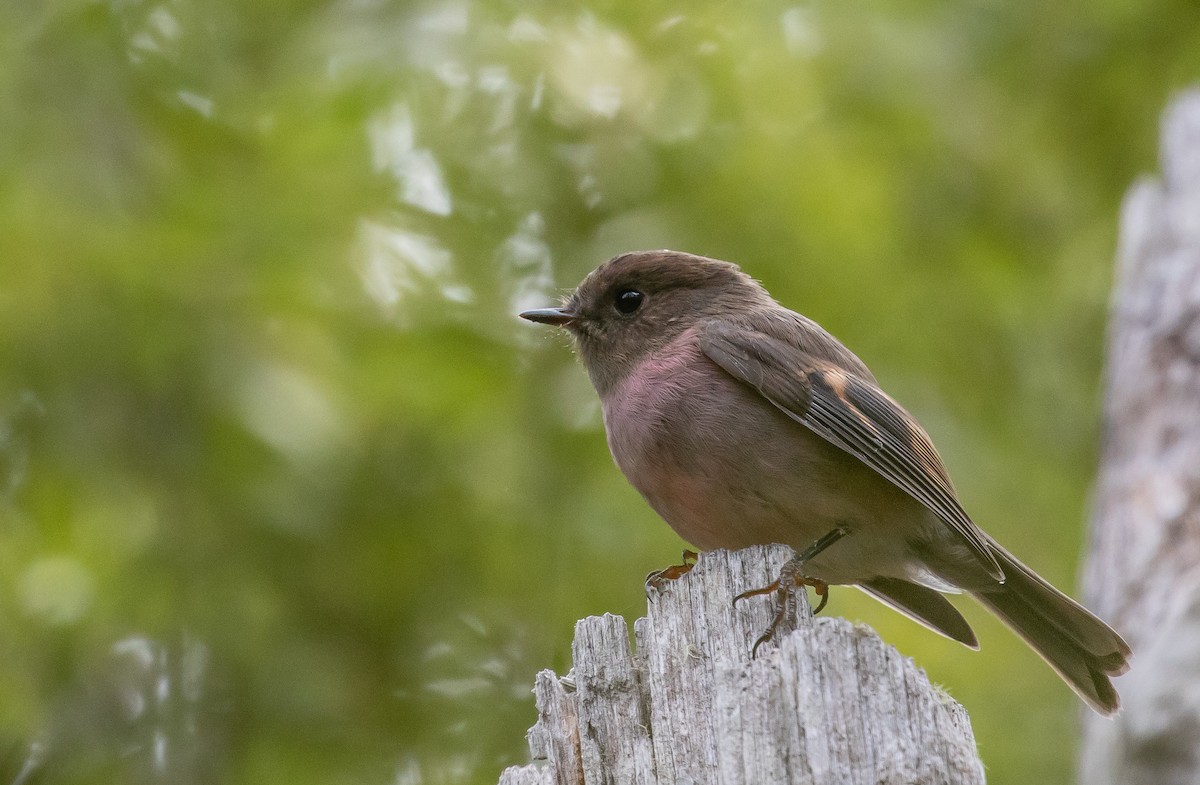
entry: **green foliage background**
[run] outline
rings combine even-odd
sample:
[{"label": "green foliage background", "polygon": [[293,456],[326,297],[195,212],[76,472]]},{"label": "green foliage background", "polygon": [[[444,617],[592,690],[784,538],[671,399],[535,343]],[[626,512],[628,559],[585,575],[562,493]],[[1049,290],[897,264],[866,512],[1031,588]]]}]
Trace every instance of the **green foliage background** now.
[{"label": "green foliage background", "polygon": [[[681,545],[610,465],[594,398],[563,340],[514,318],[519,308],[548,303],[604,258],[629,248],[672,247],[737,260],[785,303],[818,319],[856,350],[934,434],[969,509],[986,528],[1058,584],[1072,588],[1095,461],[1105,313],[1121,195],[1134,178],[1155,168],[1157,118],[1172,93],[1200,79],[1200,7],[1190,1],[696,3],[318,0],[67,1],[0,4],[0,663],[0,781],[57,783],[488,783],[524,755],[523,730],[535,720],[529,689],[538,668],[566,669],[573,620],[597,612],[640,614],[643,574],[675,559]],[[1069,781],[1078,703],[1037,658],[977,608],[966,609],[984,644],[977,654],[942,640],[846,589],[830,610],[873,624],[969,708],[992,783]]]}]

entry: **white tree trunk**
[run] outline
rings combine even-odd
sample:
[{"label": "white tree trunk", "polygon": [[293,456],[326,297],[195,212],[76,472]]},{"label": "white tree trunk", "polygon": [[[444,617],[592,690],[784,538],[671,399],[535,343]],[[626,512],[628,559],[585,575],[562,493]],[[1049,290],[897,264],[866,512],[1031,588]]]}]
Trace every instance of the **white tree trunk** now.
[{"label": "white tree trunk", "polygon": [[1179,96],[1164,120],[1162,143],[1163,181],[1140,181],[1128,194],[1122,210],[1117,278],[1110,329],[1103,454],[1097,489],[1090,560],[1085,576],[1087,603],[1124,635],[1134,651],[1130,672],[1117,681],[1124,711],[1112,720],[1086,718],[1079,782],[1087,785],[1200,783],[1200,91]]},{"label": "white tree trunk", "polygon": [[571,674],[561,678],[546,670],[538,675],[535,689],[539,719],[527,735],[533,759],[545,764],[510,768],[502,774],[500,785],[591,785],[600,783],[764,785],[778,783],[893,785],[972,785],[985,782],[966,711],[930,683],[921,669],[887,645],[872,631],[837,617],[812,618],[803,599],[755,660],[750,659],[751,645],[771,620],[775,597],[754,597],[733,606],[731,600],[737,593],[769,584],[792,552],[782,545],[707,553],[690,574],[651,593],[647,616],[634,623],[636,649],[631,649],[626,621],[616,616],[591,617],[577,622]]}]

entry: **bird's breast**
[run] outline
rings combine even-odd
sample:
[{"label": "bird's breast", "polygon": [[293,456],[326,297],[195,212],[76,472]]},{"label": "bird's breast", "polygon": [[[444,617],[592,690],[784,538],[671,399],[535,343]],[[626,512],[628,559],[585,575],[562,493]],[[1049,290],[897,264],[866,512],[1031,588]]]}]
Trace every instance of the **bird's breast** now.
[{"label": "bird's breast", "polygon": [[684,335],[680,340],[646,360],[608,395],[602,405],[609,447],[619,468],[652,506],[683,538],[702,549],[742,547],[759,542],[787,542],[796,535],[792,497],[805,493],[804,475],[811,475],[810,441],[805,432],[752,390],[726,374],[703,354],[694,336]]},{"label": "bird's breast", "polygon": [[[867,556],[865,561],[878,563],[880,574],[907,574],[899,538],[888,537],[887,547],[896,553],[855,554],[861,547],[884,543],[869,530],[909,514],[923,514],[910,499],[855,459],[791,419],[754,390],[729,376],[703,354],[696,340],[686,336],[647,360],[607,394],[602,402],[608,444],[617,465],[660,516],[683,538],[700,549],[745,547],[752,544],[778,542],[802,549],[836,526],[847,526],[869,536],[849,538],[826,558]],[[858,568],[829,563],[829,577],[840,580]]]}]

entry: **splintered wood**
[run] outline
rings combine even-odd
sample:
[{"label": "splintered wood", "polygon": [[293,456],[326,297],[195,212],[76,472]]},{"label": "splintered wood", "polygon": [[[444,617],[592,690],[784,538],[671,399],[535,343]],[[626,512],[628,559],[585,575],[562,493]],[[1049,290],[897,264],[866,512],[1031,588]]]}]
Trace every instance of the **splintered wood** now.
[{"label": "splintered wood", "polygon": [[572,671],[564,678],[544,670],[535,681],[538,720],[527,736],[534,764],[506,770],[500,785],[591,785],[616,782],[673,785],[793,783],[887,785],[972,785],[985,781],[966,711],[929,682],[923,671],[885,643],[870,629],[833,616],[814,619],[802,594],[781,625],[774,640],[761,646],[757,660],[750,657],[751,647],[775,614],[775,596],[749,598],[734,607],[730,601],[737,593],[769,584],[792,553],[781,545],[704,554],[690,574],[650,592],[647,616],[634,622],[636,648],[631,647],[626,620],[617,616],[590,617],[576,623]]}]

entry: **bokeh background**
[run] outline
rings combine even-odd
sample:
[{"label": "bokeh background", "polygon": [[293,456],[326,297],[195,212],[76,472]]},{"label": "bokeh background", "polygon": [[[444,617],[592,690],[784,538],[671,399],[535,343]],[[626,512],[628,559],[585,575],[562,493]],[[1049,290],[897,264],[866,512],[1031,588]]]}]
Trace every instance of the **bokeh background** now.
[{"label": "bokeh background", "polygon": [[[520,308],[552,303],[600,260],[627,249],[671,247],[738,261],[785,303],[817,319],[855,349],[933,434],[975,519],[1058,585],[1073,588],[1097,452],[1105,316],[1122,191],[1156,165],[1157,118],[1172,93],[1200,79],[1200,7],[1191,0],[1021,2],[571,2],[327,0],[69,0],[0,3],[0,781],[20,783],[494,783],[503,765],[524,761],[535,671],[567,668],[573,620],[592,613],[641,614],[644,574],[675,560],[682,545],[610,465],[595,399],[564,338],[514,318]],[[975,606],[965,608],[984,645],[977,654],[941,639],[850,590],[839,590],[829,611],[871,623],[969,708],[992,783],[1069,781],[1079,703],[1035,656]]]}]

